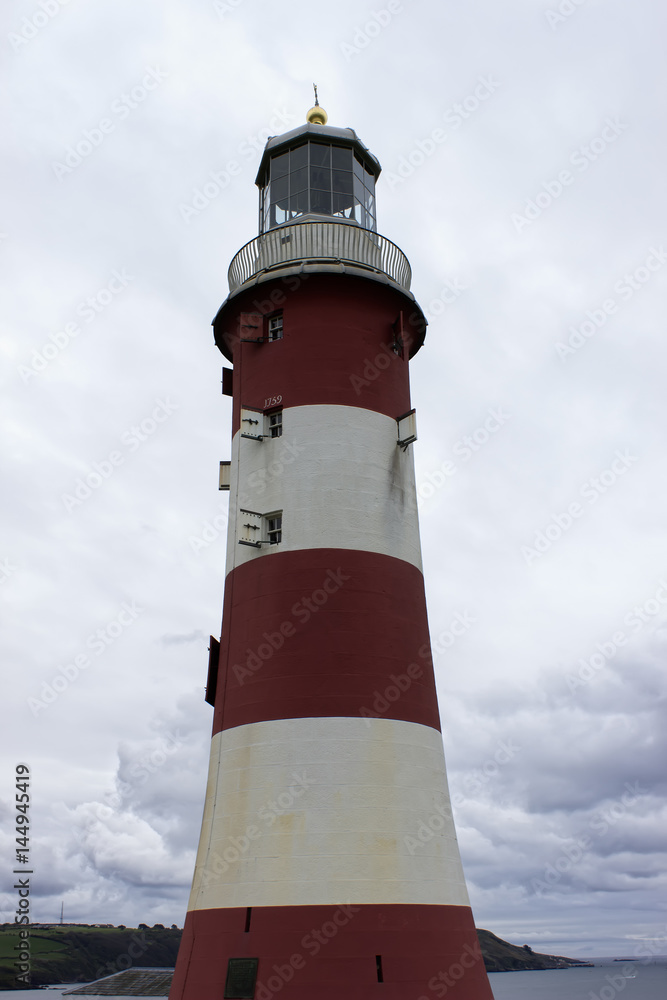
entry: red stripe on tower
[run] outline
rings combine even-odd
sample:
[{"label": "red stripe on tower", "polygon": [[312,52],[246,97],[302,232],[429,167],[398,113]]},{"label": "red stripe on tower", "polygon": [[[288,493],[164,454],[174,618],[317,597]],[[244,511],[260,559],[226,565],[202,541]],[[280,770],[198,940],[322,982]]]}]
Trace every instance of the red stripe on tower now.
[{"label": "red stripe on tower", "polygon": [[374,193],[380,166],[351,129],[330,128],[317,106],[305,125],[267,143],[257,180],[260,191],[260,236],[237,253],[230,268],[230,294],[214,321],[216,344],[234,366],[232,454],[229,471],[230,509],[223,621],[218,664],[212,659],[208,684],[215,697],[210,769],[196,868],[170,1000],[244,998],[297,1000],[381,997],[406,1000],[447,994],[460,1000],[492,1000],[463,877],[449,798],[427,624],[411,442],[416,440],[407,362],[423,344],[426,322],[409,290],[410,268],[400,249],[376,233]]}]

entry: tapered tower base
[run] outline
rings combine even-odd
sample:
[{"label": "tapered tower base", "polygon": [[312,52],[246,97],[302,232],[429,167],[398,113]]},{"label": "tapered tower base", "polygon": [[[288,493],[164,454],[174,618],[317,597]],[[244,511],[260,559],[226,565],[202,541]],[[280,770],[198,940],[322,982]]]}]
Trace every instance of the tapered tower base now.
[{"label": "tapered tower base", "polygon": [[264,907],[203,910],[188,914],[181,948],[183,957],[172,986],[171,1000],[223,1000],[229,958],[260,958],[260,969],[255,988],[255,1000],[273,1000],[277,995],[286,1000],[415,1000],[447,997],[456,1000],[493,1000],[470,908],[457,906],[359,905],[332,906]]}]

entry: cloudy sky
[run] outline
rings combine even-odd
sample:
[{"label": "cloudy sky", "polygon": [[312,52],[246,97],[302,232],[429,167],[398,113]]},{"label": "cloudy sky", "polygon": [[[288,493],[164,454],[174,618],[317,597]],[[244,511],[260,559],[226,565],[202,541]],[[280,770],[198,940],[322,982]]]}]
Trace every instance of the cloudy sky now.
[{"label": "cloudy sky", "polygon": [[663,113],[665,12],[661,0],[510,0],[272,3],[263,0],[163,0],[159,5],[116,0],[10,0],[0,14],[5,113],[0,253],[4,283],[2,319],[3,535],[0,549],[4,699],[1,781],[3,888],[0,919],[13,920],[13,782],[17,762],[32,768],[33,919],[74,921],[183,924],[200,824],[212,713],[203,700],[209,633],[220,633],[227,499],[217,491],[218,462],[230,454],[230,401],[219,393],[221,362],[208,324],[227,293],[227,263],[257,231],[256,168],[265,139],[302,123],[316,82],[331,125],[352,126],[384,165],[377,192],[379,231],[402,247],[413,265],[413,290],[431,322],[425,346],[411,365],[420,439],[415,447],[427,592],[448,764],[463,859],[478,926],[539,950],[572,955],[629,954],[641,946],[666,951],[664,662],[667,645],[664,296],[667,280]]}]

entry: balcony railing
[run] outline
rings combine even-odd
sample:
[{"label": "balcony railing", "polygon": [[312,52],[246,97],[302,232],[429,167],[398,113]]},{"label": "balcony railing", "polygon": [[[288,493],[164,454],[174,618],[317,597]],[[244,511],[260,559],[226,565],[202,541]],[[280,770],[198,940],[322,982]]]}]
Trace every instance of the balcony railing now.
[{"label": "balcony railing", "polygon": [[228,273],[230,292],[235,292],[244,282],[263,272],[268,272],[296,262],[323,263],[339,262],[352,264],[387,276],[408,291],[411,281],[411,270],[407,258],[397,246],[379,234],[352,224],[319,221],[299,223],[270,230],[247,243],[233,258]]}]

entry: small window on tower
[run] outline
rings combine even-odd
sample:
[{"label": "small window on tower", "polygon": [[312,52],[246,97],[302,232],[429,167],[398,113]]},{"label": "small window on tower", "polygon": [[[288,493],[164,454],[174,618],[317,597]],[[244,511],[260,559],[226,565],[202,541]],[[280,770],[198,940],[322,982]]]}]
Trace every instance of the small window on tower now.
[{"label": "small window on tower", "polygon": [[267,415],[268,435],[271,438],[282,436],[282,408]]},{"label": "small window on tower", "polygon": [[282,512],[274,513],[266,516],[268,542],[272,545],[281,543],[282,537]]},{"label": "small window on tower", "polygon": [[283,338],[283,314],[280,312],[268,318],[268,341],[271,342],[276,341]]}]

